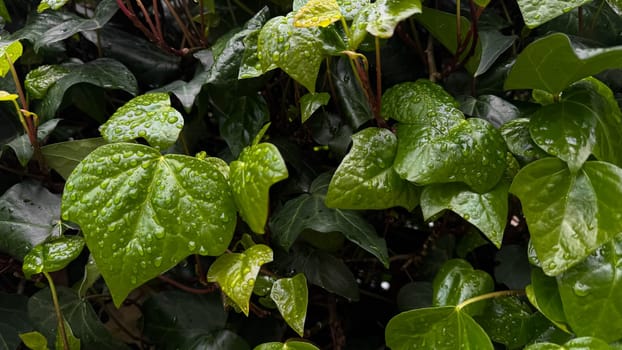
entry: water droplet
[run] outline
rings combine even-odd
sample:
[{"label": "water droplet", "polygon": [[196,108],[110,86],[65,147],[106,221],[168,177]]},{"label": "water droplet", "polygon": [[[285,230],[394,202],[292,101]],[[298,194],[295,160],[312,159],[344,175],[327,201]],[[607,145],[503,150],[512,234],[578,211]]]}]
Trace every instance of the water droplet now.
[{"label": "water droplet", "polygon": [[196,248],[196,242],[192,241],[189,241],[188,244],[188,249],[192,251]]},{"label": "water droplet", "polygon": [[463,217],[465,220],[469,220],[470,219],[470,215],[468,214],[464,214]]},{"label": "water droplet", "polygon": [[145,130],[141,130],[138,132],[138,136],[141,137],[145,137],[147,134]]},{"label": "water droplet", "polygon": [[591,288],[589,285],[585,284],[580,281],[578,281],[574,284],[573,289],[573,291],[576,295],[581,297],[586,296],[591,293],[590,292]]},{"label": "water droplet", "polygon": [[159,239],[163,239],[165,237],[165,233],[163,228],[161,227],[157,227],[154,231],[154,233],[155,237]]},{"label": "water droplet", "polygon": [[164,258],[161,257],[156,257],[154,260],[154,266],[156,267],[160,267],[162,263],[162,259]]},{"label": "water droplet", "polygon": [[177,122],[178,120],[179,119],[175,116],[172,116],[167,119],[167,121],[168,123],[173,124]]}]

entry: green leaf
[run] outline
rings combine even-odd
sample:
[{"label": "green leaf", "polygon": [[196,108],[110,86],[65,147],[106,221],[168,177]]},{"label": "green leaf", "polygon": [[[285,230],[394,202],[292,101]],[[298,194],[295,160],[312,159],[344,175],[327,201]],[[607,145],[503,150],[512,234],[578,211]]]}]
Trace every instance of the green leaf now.
[{"label": "green leaf", "polygon": [[587,349],[592,350],[608,350],[612,348],[609,345],[601,339],[589,337],[579,337],[571,340],[560,346],[556,344],[550,343],[538,343],[530,345],[524,349],[526,350],[583,350]]},{"label": "green leaf", "polygon": [[308,0],[301,8],[297,10],[294,16],[294,26],[299,27],[325,27],[343,18],[339,5],[336,0]]},{"label": "green leaf", "polygon": [[494,275],[496,283],[505,285],[512,290],[522,290],[531,282],[531,266],[528,259],[527,248],[526,246],[517,244],[504,244],[495,256],[495,260],[496,264],[494,268]]},{"label": "green leaf", "polygon": [[366,96],[353,71],[348,58],[344,57],[340,57],[335,65],[331,65],[330,73],[332,76],[336,95],[335,97],[340,107],[341,113],[352,128],[357,128],[373,118],[372,111]]},{"label": "green leaf", "polygon": [[379,0],[369,5],[369,12],[367,16],[367,23],[366,30],[374,36],[381,38],[388,38],[393,36],[397,24],[415,14],[422,12],[421,0]]},{"label": "green leaf", "polygon": [[532,139],[529,130],[530,120],[526,118],[520,118],[518,119],[512,120],[501,126],[500,131],[510,151],[515,156],[523,163],[529,163],[542,158],[548,157],[548,154],[539,147],[537,145]]},{"label": "green leaf", "polygon": [[36,331],[31,331],[33,332],[23,333],[19,334],[19,337],[28,348],[34,350],[48,350],[48,344],[47,340],[44,335]]},{"label": "green leaf", "polygon": [[393,164],[398,146],[398,140],[392,132],[386,129],[374,128],[367,128],[352,136],[353,145],[350,151],[342,161],[331,181],[326,197],[326,206],[344,209],[384,209],[400,205],[410,211],[419,203],[419,189],[410,183],[400,178],[393,168]]},{"label": "green leaf", "polygon": [[597,337],[607,342],[612,342],[622,338],[622,300],[616,296],[622,295],[622,235],[608,242],[599,248],[582,262],[557,277],[559,292],[568,324],[576,335]]},{"label": "green leaf", "polygon": [[13,41],[0,41],[0,77],[5,77],[10,70],[11,65],[16,62],[18,58],[20,58],[23,52],[23,48],[18,39]]},{"label": "green leaf", "polygon": [[502,344],[506,346],[510,349],[517,349],[522,347],[530,341],[534,334],[533,314],[532,310],[528,304],[515,297],[506,297],[502,298],[494,298],[488,302],[481,316],[475,319],[482,327],[494,342]]},{"label": "green leaf", "polygon": [[[15,153],[21,165],[25,167],[33,156],[34,152],[34,149],[31,143],[27,134],[22,134],[9,142],[6,146],[12,149]],[[37,129],[37,139],[41,141],[45,140],[54,130],[61,119],[52,119],[40,125]]]},{"label": "green leaf", "polygon": [[193,77],[190,81],[177,80],[173,81],[168,84],[157,89],[151,90],[150,93],[163,92],[168,92],[174,94],[180,102],[186,112],[190,113],[197,97],[202,90],[203,87],[207,78],[207,72],[200,72]]},{"label": "green leaf", "polygon": [[50,87],[54,85],[58,80],[68,74],[70,71],[67,67],[60,65],[42,65],[28,72],[24,81],[25,87],[31,98],[38,99],[43,99],[47,93]]},{"label": "green leaf", "polygon": [[88,246],[111,292],[114,302],[118,306],[132,289],[172,267],[190,254],[219,255],[223,253],[232,238],[236,216],[234,204],[227,182],[217,167],[213,163],[182,155],[162,155],[155,149],[143,145],[119,143],[102,146],[88,155],[76,168],[68,179],[63,194],[62,207],[63,219],[75,222],[81,226]]},{"label": "green leaf", "polygon": [[[489,274],[481,270],[474,270],[472,266],[465,260],[459,259],[451,259],[444,263],[436,275],[433,282],[433,306],[457,306],[468,299],[494,291],[494,283]],[[464,311],[471,315],[481,314],[486,304],[481,302],[465,306]]]},{"label": "green leaf", "polygon": [[292,341],[294,340],[284,343],[276,342],[264,343],[257,346],[252,350],[319,350],[319,348],[310,343],[299,341]]},{"label": "green leaf", "polygon": [[327,105],[330,98],[330,94],[323,92],[321,93],[308,93],[301,97],[300,99],[301,119],[302,123],[309,119],[314,112],[319,108],[323,106]]},{"label": "green leaf", "polygon": [[371,2],[368,0],[337,0],[338,5],[339,4],[341,12],[343,15],[346,21],[352,21],[357,14]]},{"label": "green leaf", "polygon": [[100,131],[103,137],[110,143],[128,141],[141,137],[147,140],[149,144],[158,149],[166,149],[175,143],[184,124],[183,116],[175,109],[171,106],[170,99],[167,93],[148,93],[134,98],[118,109],[110,118],[107,122],[100,127]]},{"label": "green leaf", "polygon": [[476,98],[468,95],[464,100],[461,101],[460,108],[463,113],[470,116],[485,119],[498,128],[510,121],[518,118],[520,114],[520,110],[511,103],[501,98],[494,95],[481,95]]},{"label": "green leaf", "polygon": [[272,143],[261,143],[245,148],[238,159],[230,164],[230,181],[235,203],[242,217],[252,230],[257,233],[265,233],[264,228],[268,217],[269,201],[269,190],[272,185],[288,177],[287,167],[278,150]]},{"label": "green leaf", "polygon": [[264,264],[272,261],[273,257],[272,249],[266,245],[258,244],[249,248],[242,253],[234,253],[222,255],[214,261],[210,267],[207,276],[209,282],[217,282],[220,286],[223,292],[237,304],[248,317],[249,309],[249,302],[260,267]]},{"label": "green leaf", "polygon": [[[250,348],[244,339],[239,336],[238,334],[226,329],[216,331],[206,335],[200,335],[192,339],[188,339],[187,346],[188,349],[196,349],[217,350],[221,349],[242,350],[249,350]],[[179,344],[175,344],[171,349],[179,349]]]},{"label": "green leaf", "polygon": [[617,210],[617,198],[622,195],[622,170],[612,164],[592,161],[586,162],[581,170],[573,175],[563,162],[556,158],[545,158],[527,165],[516,175],[509,191],[519,197],[529,227],[534,248],[546,274],[555,276],[584,259],[601,245],[614,237],[617,233],[622,232],[622,213]]},{"label": "green leaf", "polygon": [[263,96],[255,95],[226,98],[226,105],[218,105],[216,114],[219,116],[219,128],[220,134],[226,141],[233,156],[238,157],[244,148],[251,145],[253,138],[270,119],[268,106]]},{"label": "green leaf", "polygon": [[5,0],[0,0],[0,17],[7,23],[11,23],[12,21],[10,14],[8,10],[4,1]]},{"label": "green leaf", "polygon": [[282,278],[273,283],[270,298],[274,301],[283,317],[287,323],[293,329],[302,337],[304,336],[304,325],[307,313],[308,295],[308,290],[306,280],[304,274],[298,274],[291,278]]},{"label": "green leaf", "polygon": [[0,250],[22,260],[27,253],[35,246],[41,243],[54,233],[59,232],[60,206],[60,199],[58,195],[53,194],[41,185],[33,182],[23,182],[15,185],[5,192],[0,198],[0,231],[3,237],[0,241]]},{"label": "green leaf", "polygon": [[100,146],[107,144],[107,142],[102,138],[92,138],[88,139],[84,139],[50,144],[42,147],[41,150],[48,166],[55,170],[57,172],[65,179],[67,179],[73,170],[79,163],[83,159],[90,153]]},{"label": "green leaf", "polygon": [[517,0],[521,12],[526,26],[529,28],[534,28],[555,18],[591,1],[589,0],[547,0],[543,1],[533,0]]},{"label": "green leaf", "polygon": [[406,284],[400,289],[396,298],[396,302],[399,310],[402,311],[431,307],[432,306],[433,292],[433,286],[431,282],[423,281],[414,281]]},{"label": "green leaf", "polygon": [[84,268],[84,273],[82,279],[74,284],[72,288],[77,291],[80,297],[85,297],[88,291],[101,276],[101,274],[91,254],[89,254],[88,260]]},{"label": "green leaf", "polygon": [[[30,42],[35,46],[38,41],[45,38],[45,33],[50,29],[67,21],[79,18],[77,15],[67,11],[48,11],[41,13],[33,13],[29,15],[25,26],[13,33],[10,37],[13,40],[26,40]],[[60,53],[65,51],[65,48],[57,42],[56,44],[45,47],[45,51],[49,51],[52,53]],[[41,50],[36,50],[37,53]]]},{"label": "green leaf", "polygon": [[476,227],[499,248],[501,245],[508,212],[508,194],[509,184],[503,181],[489,191],[481,194],[471,190],[465,185],[460,183],[438,184],[430,185],[425,187],[421,195],[421,206],[425,221],[436,215],[446,209],[450,210],[461,216]]},{"label": "green leaf", "polygon": [[24,258],[22,269],[26,279],[30,279],[31,275],[45,272],[51,272],[58,271],[64,268],[71,262],[78,257],[84,246],[84,239],[79,236],[62,236],[62,237],[49,241],[44,242],[36,246],[28,252]]},{"label": "green leaf", "polygon": [[0,292],[0,348],[4,350],[9,350],[18,349],[21,342],[19,334],[31,331],[33,327],[27,315],[27,308],[28,296],[17,294],[11,294]]},{"label": "green leaf", "polygon": [[554,94],[558,94],[571,84],[586,77],[594,75],[607,69],[622,67],[622,46],[617,46],[606,48],[583,48],[575,47],[568,37],[562,33],[555,33],[530,43],[518,56],[507,77],[504,86],[505,90],[524,89],[540,89]]},{"label": "green leaf", "polygon": [[[517,38],[517,36],[513,35],[507,36],[496,30],[478,30],[479,40],[481,44],[481,52],[477,68],[473,76],[476,77],[480,76],[487,72],[504,52],[509,49]],[[470,61],[467,61],[467,66],[470,66]],[[476,50],[480,46],[476,46]],[[476,52],[476,58],[478,57]]]},{"label": "green leaf", "polygon": [[69,0],[41,0],[41,1],[37,8],[37,12],[42,12],[46,10],[47,9],[57,10],[63,7],[68,1]]},{"label": "green leaf", "polygon": [[[73,331],[71,327],[64,317],[63,318],[64,328],[68,346],[69,350],[81,350],[81,343],[80,339],[76,338],[73,333]],[[60,329],[57,329],[55,348],[59,350],[61,349],[65,350],[65,347]]]},{"label": "green leaf", "polygon": [[554,324],[560,329],[566,332],[570,333],[570,329],[565,315],[557,284],[554,278],[545,275],[541,269],[536,268],[532,270],[531,279],[531,284],[526,287],[526,294],[531,304],[535,307]]},{"label": "green leaf", "polygon": [[448,350],[461,349],[494,350],[492,343],[483,329],[466,313],[451,306],[411,310],[401,313],[391,319],[387,325],[385,332],[386,345],[393,350],[422,349]]},{"label": "green leaf", "polygon": [[40,116],[43,118],[48,118],[54,115],[61,104],[65,92],[72,86],[79,83],[87,83],[109,89],[118,89],[123,90],[133,95],[137,94],[138,90],[136,78],[124,65],[115,60],[107,58],[100,58],[81,65],[74,64],[65,66],[71,71],[68,74],[56,81],[54,85],[50,87],[47,94],[42,102]]}]

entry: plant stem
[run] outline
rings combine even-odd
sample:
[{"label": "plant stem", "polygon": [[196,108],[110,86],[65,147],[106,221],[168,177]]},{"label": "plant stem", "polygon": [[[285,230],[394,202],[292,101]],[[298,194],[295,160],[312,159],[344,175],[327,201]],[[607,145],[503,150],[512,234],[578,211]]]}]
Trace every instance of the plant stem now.
[{"label": "plant stem", "polygon": [[461,2],[460,0],[456,0],[456,34],[457,38],[456,39],[457,47],[460,47],[462,41],[461,28]]},{"label": "plant stem", "polygon": [[[345,18],[342,16],[340,20],[341,20],[341,23],[347,38],[350,39],[350,35],[349,28],[346,21],[345,22]],[[349,45],[348,46],[349,48]]]},{"label": "plant stem", "polygon": [[64,323],[64,319],[59,305],[58,298],[55,286],[53,281],[51,277],[47,272],[42,272],[48,281],[55,310],[58,321],[58,328],[61,334],[63,345],[64,350],[70,350],[69,343],[67,337]]},{"label": "plant stem", "polygon": [[163,0],[165,4],[169,10],[175,21],[176,21],[180,28],[189,45],[194,46],[198,46],[191,34],[189,33],[188,28],[183,22],[175,9],[172,5],[169,0]]},{"label": "plant stem", "polygon": [[517,296],[521,296],[525,295],[525,291],[521,290],[506,290],[502,291],[499,291],[488,293],[471,298],[464,301],[456,307],[457,311],[465,307],[470,304],[489,299],[501,297]]},{"label": "plant stem", "polygon": [[9,64],[9,67],[20,99],[21,104],[23,108],[28,110],[28,103],[25,97],[24,91],[14,66],[10,59],[9,60],[8,55],[7,55],[6,59]]},{"label": "plant stem", "polygon": [[379,116],[381,112],[382,88],[381,65],[380,45],[379,38],[375,36],[375,48],[376,70],[376,104],[378,111]]}]

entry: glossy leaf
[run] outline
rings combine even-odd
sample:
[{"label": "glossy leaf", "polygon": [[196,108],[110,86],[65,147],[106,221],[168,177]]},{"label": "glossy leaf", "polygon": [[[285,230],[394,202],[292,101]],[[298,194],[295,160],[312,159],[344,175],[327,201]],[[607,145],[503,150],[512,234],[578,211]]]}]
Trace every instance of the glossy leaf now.
[{"label": "glossy leaf", "polygon": [[69,69],[61,65],[42,65],[28,72],[24,81],[24,85],[31,98],[38,99],[44,98],[50,87],[60,79],[69,73]]},{"label": "glossy leaf", "polygon": [[330,94],[322,92],[323,93],[308,93],[300,98],[301,118],[302,123],[309,119],[314,112],[319,108],[323,106],[327,105],[330,98]]},{"label": "glossy leaf", "polygon": [[526,118],[520,118],[510,121],[502,126],[501,126],[500,131],[506,142],[508,148],[512,154],[516,157],[523,163],[529,163],[542,158],[548,157],[548,154],[538,146],[531,137],[529,130],[530,120]]},{"label": "glossy leaf", "polygon": [[304,274],[298,274],[291,278],[282,278],[276,281],[272,286],[270,297],[276,304],[279,311],[287,323],[293,329],[302,337],[304,336],[304,326],[307,312],[308,296],[308,290],[306,280]]},{"label": "glossy leaf", "polygon": [[326,206],[344,209],[384,209],[396,206],[401,206],[411,211],[419,202],[419,189],[410,183],[400,178],[393,168],[393,164],[398,146],[398,141],[394,134],[387,129],[373,128],[367,128],[352,136],[353,145],[350,151],[343,160],[331,180],[326,197]]},{"label": "glossy leaf", "polygon": [[564,312],[562,303],[557,284],[554,278],[547,276],[539,269],[533,269],[531,276],[531,284],[526,287],[526,294],[531,304],[535,307],[554,324],[559,328],[569,333],[571,332]]},{"label": "glossy leaf", "polygon": [[47,165],[56,171],[65,179],[67,179],[73,170],[79,163],[83,159],[90,153],[100,146],[107,144],[107,142],[102,138],[90,138],[63,142],[46,145],[41,148],[42,153],[46,161]]},{"label": "glossy leaf", "polygon": [[[5,145],[12,149],[16,155],[21,165],[25,167],[33,156],[34,150],[27,134],[22,134]],[[40,125],[37,129],[37,137],[39,141],[45,140],[54,130],[60,121],[60,119],[52,119]]]},{"label": "glossy leaf", "polygon": [[496,254],[495,257],[496,264],[494,270],[494,275],[496,282],[504,284],[511,290],[523,290],[531,282],[531,267],[528,260],[527,248],[523,245],[511,244],[504,244]]},{"label": "glossy leaf", "polygon": [[57,10],[64,6],[68,1],[69,0],[42,0],[38,6],[37,9],[38,12],[42,12],[48,9]]},{"label": "glossy leaf", "polygon": [[460,108],[463,113],[470,116],[480,118],[488,121],[496,127],[498,128],[510,121],[520,117],[520,110],[511,103],[495,95],[481,95],[476,98],[469,96],[461,102]]},{"label": "glossy leaf", "polygon": [[481,53],[476,71],[473,75],[476,77],[480,76],[487,72],[496,62],[499,57],[508,49],[509,49],[517,38],[515,35],[506,36],[496,30],[483,30],[479,29],[479,40],[481,44]]},{"label": "glossy leaf", "polygon": [[207,78],[207,72],[201,72],[194,76],[190,81],[176,80],[168,84],[157,89],[151,90],[150,93],[163,92],[168,92],[173,94],[180,102],[186,112],[190,113],[197,97],[202,90],[203,87]]},{"label": "glossy leaf", "polygon": [[287,341],[286,343],[275,342],[265,343],[257,346],[252,350],[319,350],[319,348],[309,343],[300,341]]},{"label": "glossy leaf", "polygon": [[[472,266],[465,260],[459,259],[453,259],[445,262],[435,276],[433,283],[433,306],[456,306],[468,299],[494,291],[494,283],[491,277],[485,271],[479,270],[474,270]],[[482,302],[466,306],[464,310],[471,315],[481,314],[486,304]]]},{"label": "glossy leaf", "polygon": [[335,65],[331,66],[331,73],[335,87],[336,99],[342,112],[341,114],[347,119],[349,125],[356,129],[366,122],[373,118],[370,105],[363,90],[358,82],[348,59],[344,57],[340,57]]},{"label": "glossy leaf", "polygon": [[555,18],[591,1],[589,0],[548,0],[544,1],[532,0],[517,0],[521,12],[526,26],[529,28],[534,28]]},{"label": "glossy leaf", "polygon": [[184,124],[183,116],[171,106],[169,95],[165,93],[148,93],[134,98],[121,107],[109,118],[107,122],[100,127],[100,131],[103,137],[110,143],[128,141],[141,137],[147,140],[149,144],[158,149],[166,149],[175,143]]},{"label": "glossy leaf", "polygon": [[75,84],[86,83],[109,89],[120,89],[134,95],[138,92],[137,81],[133,74],[122,64],[115,60],[107,58],[100,58],[84,64],[66,66],[71,72],[56,81],[54,85],[50,87],[47,94],[42,102],[40,116],[43,118],[48,118],[54,115],[61,104],[64,95],[67,90]]},{"label": "glossy leaf", "polygon": [[529,342],[534,333],[533,314],[532,310],[528,304],[515,297],[493,298],[487,304],[481,316],[476,319],[492,340],[498,343],[503,344],[510,349],[517,349],[522,347]]},{"label": "glossy leaf", "polygon": [[366,30],[374,36],[382,38],[388,38],[393,36],[395,29],[399,22],[406,19],[415,14],[422,12],[421,0],[407,0],[403,1],[389,0],[379,0],[369,5],[369,13],[367,16],[367,25]]},{"label": "glossy leaf", "polygon": [[614,237],[617,233],[622,232],[622,214],[617,209],[617,199],[622,193],[622,170],[611,164],[602,162],[587,162],[579,172],[573,175],[561,160],[554,158],[545,158],[527,165],[516,176],[510,190],[521,199],[522,207],[529,227],[534,248],[546,274],[555,276],[584,259],[601,245]]},{"label": "glossy leaf", "polygon": [[294,26],[307,28],[310,27],[325,27],[343,18],[339,5],[336,0],[308,0],[302,7],[297,10],[294,16]]},{"label": "glossy leaf", "polygon": [[84,239],[79,236],[63,236],[59,238],[39,244],[29,251],[24,258],[23,266],[22,267],[25,278],[29,279],[34,274],[45,272],[51,272],[58,271],[64,268],[80,254],[84,246]]},{"label": "glossy leaf", "polygon": [[41,243],[53,234],[59,232],[60,206],[60,199],[58,195],[53,194],[41,185],[33,182],[22,182],[13,186],[0,197],[0,231],[3,237],[0,241],[0,250],[21,260],[35,246]]},{"label": "glossy leaf", "polygon": [[613,296],[622,295],[622,235],[608,242],[599,248],[582,262],[557,277],[559,292],[567,321],[573,332],[579,336],[590,336],[602,339],[608,343],[622,338],[622,299]]},{"label": "glossy leaf", "polygon": [[460,183],[438,184],[426,186],[423,191],[421,197],[421,206],[425,221],[446,209],[450,210],[461,216],[476,227],[499,248],[501,245],[508,212],[508,194],[509,184],[503,181],[488,192],[482,193],[473,192],[465,185]]},{"label": "glossy leaf", "polygon": [[227,99],[226,106],[219,105],[219,111],[217,114],[219,117],[219,128],[221,136],[225,139],[233,156],[238,157],[244,148],[251,145],[253,139],[264,125],[270,120],[268,106],[264,98],[258,95],[250,95]]},{"label": "glossy leaf", "polygon": [[230,164],[230,181],[235,203],[242,217],[252,230],[257,233],[265,233],[264,228],[268,217],[269,201],[269,190],[272,185],[288,177],[287,167],[278,150],[272,143],[261,143],[245,148],[238,159]]},{"label": "glossy leaf", "polygon": [[[46,11],[42,13],[34,13],[29,16],[25,26],[13,33],[10,37],[13,40],[27,40],[34,45],[40,40],[44,38],[44,33],[50,29],[64,22],[75,19],[80,18],[76,15],[67,11]],[[64,52],[64,47],[63,47],[58,43],[44,47],[45,51],[50,51],[56,53]]]},{"label": "glossy leaf", "polygon": [[218,283],[225,294],[234,301],[241,310],[248,316],[249,310],[249,302],[255,283],[261,265],[273,261],[273,255],[272,249],[265,245],[258,244],[251,247],[240,253],[234,253],[221,255],[210,267],[207,275],[208,281]]},{"label": "glossy leaf", "polygon": [[414,309],[427,308],[432,306],[433,292],[433,286],[431,282],[423,281],[414,281],[406,284],[400,289],[396,298],[396,301],[399,311],[405,311]]},{"label": "glossy leaf", "polygon": [[452,306],[447,306],[412,310],[401,313],[391,319],[387,325],[385,332],[386,345],[392,350],[421,349],[452,350],[457,349],[490,350],[494,349],[490,340],[485,332],[467,313]]},{"label": "glossy leaf", "polygon": [[21,44],[17,39],[13,41],[0,41],[0,77],[4,77],[10,70],[11,65],[16,62],[18,58],[20,58],[23,52],[23,48]]},{"label": "glossy leaf", "polygon": [[526,47],[518,56],[508,75],[504,85],[504,89],[540,89],[555,94],[559,93],[571,84],[584,78],[593,75],[610,68],[622,68],[622,47],[598,48],[591,49],[575,47],[567,35],[560,33],[555,33],[536,40]]},{"label": "glossy leaf", "polygon": [[161,155],[157,150],[143,145],[119,143],[102,146],[87,156],[76,168],[66,182],[62,205],[63,219],[75,222],[81,226],[88,246],[110,290],[116,305],[120,305],[131,290],[175,265],[189,254],[216,255],[222,254],[232,238],[236,217],[234,203],[226,180],[215,165],[195,158],[181,155]]},{"label": "glossy leaf", "polygon": [[527,350],[583,350],[587,349],[592,350],[608,350],[612,348],[607,343],[600,339],[591,337],[581,337],[570,340],[562,345],[551,343],[538,343],[530,345],[524,349]]}]

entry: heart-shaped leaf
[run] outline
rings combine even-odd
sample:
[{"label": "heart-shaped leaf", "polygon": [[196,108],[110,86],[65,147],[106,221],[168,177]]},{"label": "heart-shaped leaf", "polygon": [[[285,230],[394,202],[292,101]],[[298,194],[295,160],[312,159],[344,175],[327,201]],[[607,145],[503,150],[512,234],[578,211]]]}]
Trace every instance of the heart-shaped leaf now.
[{"label": "heart-shaped leaf", "polygon": [[539,147],[537,145],[532,139],[529,130],[530,120],[526,118],[520,118],[511,121],[501,126],[500,131],[506,142],[508,148],[515,157],[523,163],[529,163],[542,158],[548,157],[548,154]]},{"label": "heart-shaped leaf", "polygon": [[589,0],[547,0],[543,1],[533,0],[517,0],[521,12],[526,26],[529,28],[534,28],[555,18],[591,1]]},{"label": "heart-shaped leaf", "polygon": [[400,178],[393,168],[393,163],[397,149],[398,141],[394,134],[387,129],[373,128],[367,128],[352,136],[353,145],[350,151],[343,160],[332,179],[326,197],[326,206],[345,209],[384,209],[396,206],[401,206],[411,211],[418,204],[419,189],[407,181]]},{"label": "heart-shaped leaf", "polygon": [[79,236],[64,236],[59,238],[39,244],[29,251],[24,258],[23,266],[22,267],[25,278],[29,279],[34,274],[45,272],[52,272],[60,270],[64,268],[80,254],[84,246],[84,239]]},{"label": "heart-shaped leaf", "polygon": [[275,183],[288,177],[288,173],[286,165],[277,148],[273,144],[267,143],[260,143],[245,148],[238,159],[230,164],[230,179],[233,196],[236,205],[242,217],[253,231],[257,233],[265,233],[264,228],[268,217],[269,201],[269,189]]},{"label": "heart-shaped leaf", "polygon": [[576,174],[572,174],[563,162],[556,158],[545,158],[529,164],[517,174],[509,190],[519,197],[531,234],[531,239],[539,260],[545,273],[554,276],[583,260],[597,248],[622,231],[622,213],[618,209],[618,199],[622,194],[622,170],[614,165],[603,162],[586,162]]},{"label": "heart-shaped leaf", "polygon": [[118,307],[131,290],[175,265],[190,254],[219,255],[223,253],[232,238],[236,215],[234,204],[227,181],[213,163],[182,155],[162,155],[153,148],[137,144],[118,143],[102,146],[87,156],[76,168],[68,179],[63,193],[62,208],[62,219],[78,223],[82,228],[86,242],[111,292],[114,302]]},{"label": "heart-shaped leaf", "polygon": [[[494,291],[494,283],[489,274],[481,270],[474,270],[472,266],[466,261],[461,259],[451,259],[444,263],[436,275],[433,282],[433,306],[456,306],[468,299]],[[468,314],[473,315],[480,314],[486,305],[483,302],[466,306],[464,309]]]},{"label": "heart-shaped leaf", "polygon": [[510,121],[520,117],[520,110],[513,104],[501,98],[494,95],[481,95],[476,98],[471,96],[468,96],[461,100],[460,108],[463,113],[472,117],[477,117],[488,121],[496,127],[498,128]]},{"label": "heart-shaped leaf", "polygon": [[220,286],[223,292],[236,303],[248,317],[249,307],[249,302],[255,283],[261,265],[272,261],[273,257],[272,249],[265,245],[257,244],[240,253],[225,254],[216,259],[209,268],[207,276],[209,282],[217,282]]},{"label": "heart-shaped leaf", "polygon": [[[15,153],[21,165],[25,167],[32,158],[34,153],[34,149],[27,134],[22,134],[5,145],[12,149]],[[54,130],[60,121],[60,119],[51,119],[40,125],[37,129],[37,139],[41,141],[45,140]]]},{"label": "heart-shaped leaf", "polygon": [[466,349],[471,350],[493,350],[493,346],[485,331],[465,312],[452,306],[440,307],[418,309],[404,312],[392,318],[386,326],[385,333],[386,345],[393,350],[427,349],[444,350]]},{"label": "heart-shaped leaf", "polygon": [[369,11],[367,17],[367,23],[366,30],[374,36],[382,38],[388,38],[393,36],[395,28],[397,27],[398,23],[417,13],[421,13],[422,9],[421,0],[407,0],[403,1],[387,0],[379,0],[369,5]]},{"label": "heart-shaped leaf", "polygon": [[238,157],[244,148],[252,144],[253,138],[270,119],[268,106],[265,100],[262,96],[254,95],[249,96],[231,97],[225,99],[224,104],[218,104],[218,110],[215,114],[218,116],[220,133],[227,143],[231,152],[234,157]]},{"label": "heart-shaped leaf", "polygon": [[487,305],[481,316],[475,319],[484,329],[494,342],[506,345],[509,349],[517,349],[522,347],[532,339],[534,330],[534,314],[529,304],[515,297],[506,297],[502,298],[493,298]]},{"label": "heart-shaped leaf", "polygon": [[508,212],[508,195],[509,183],[502,181],[490,191],[481,194],[470,190],[466,185],[459,183],[437,184],[426,186],[423,191],[421,197],[421,206],[425,220],[427,220],[446,209],[450,210],[461,216],[476,227],[499,248],[501,245]]},{"label": "heart-shaped leaf", "polygon": [[24,85],[31,98],[38,99],[44,98],[50,87],[63,77],[69,73],[69,69],[67,67],[60,65],[42,65],[28,72],[24,81]]},{"label": "heart-shaped leaf", "polygon": [[288,324],[293,329],[302,337],[304,333],[304,325],[307,313],[308,295],[308,290],[306,280],[304,274],[298,274],[291,278],[282,278],[276,281],[272,286],[270,297],[275,303],[280,313]]},{"label": "heart-shaped leaf", "polygon": [[18,39],[13,41],[0,41],[0,77],[4,77],[10,70],[11,65],[16,62],[18,58],[20,58],[23,52],[23,48]]},{"label": "heart-shaped leaf", "polygon": [[79,163],[83,159],[91,152],[97,148],[108,143],[102,138],[91,138],[50,144],[42,147],[41,151],[49,167],[50,167],[60,174],[63,178],[67,179],[73,170]]},{"label": "heart-shaped leaf", "polygon": [[319,350],[319,348],[310,343],[299,341],[287,341],[286,343],[274,342],[267,343],[261,344],[254,348],[253,350]]},{"label": "heart-shaped leaf", "polygon": [[327,105],[330,98],[330,94],[322,92],[323,93],[308,93],[300,98],[301,118],[302,124],[311,117],[311,116],[319,107]]},{"label": "heart-shaped leaf", "polygon": [[538,343],[527,346],[524,350],[583,350],[587,349],[592,350],[609,350],[613,348],[604,341],[600,339],[591,337],[581,337],[570,340],[562,345],[551,343]]},{"label": "heart-shaped leaf", "polygon": [[570,333],[570,329],[565,316],[561,299],[555,279],[544,274],[541,269],[532,269],[531,278],[531,284],[526,287],[526,294],[531,304],[535,307],[554,324],[560,329]]},{"label": "heart-shaped leaf", "polygon": [[339,5],[336,0],[308,0],[301,8],[297,10],[294,16],[294,26],[299,27],[325,27],[343,18]]},{"label": "heart-shaped leaf", "polygon": [[100,127],[100,131],[103,137],[109,142],[116,142],[129,141],[141,137],[145,139],[151,145],[158,149],[166,149],[175,143],[184,124],[183,116],[171,106],[170,99],[167,93],[148,93],[134,98],[125,104],[116,111],[105,124]]}]

